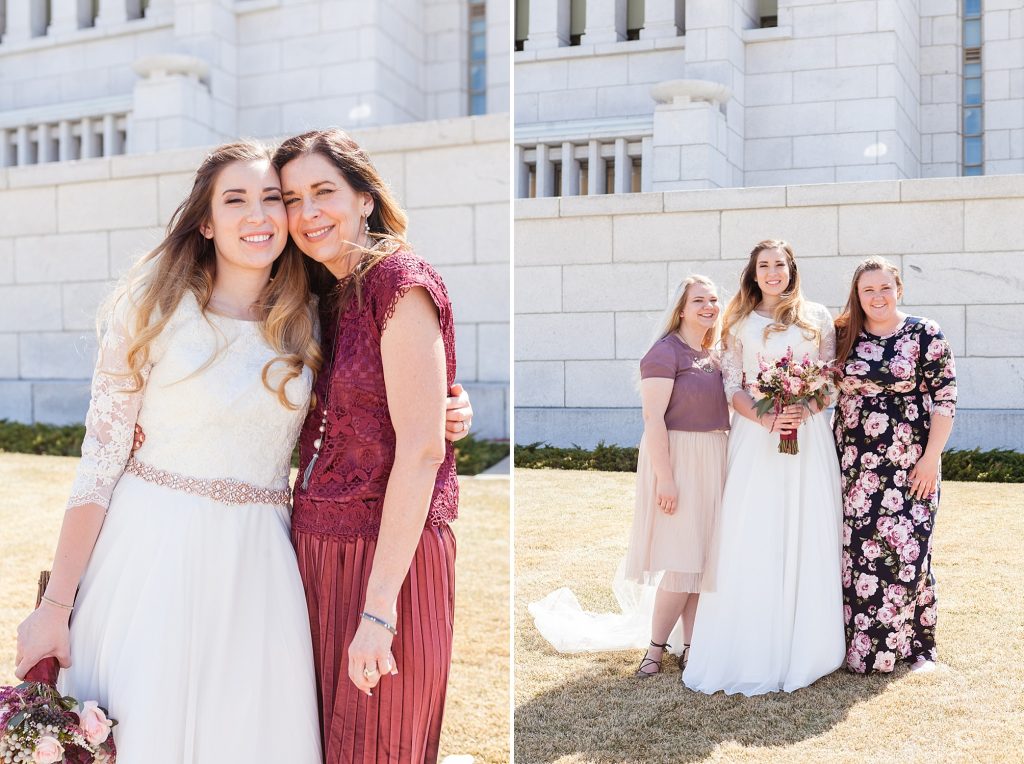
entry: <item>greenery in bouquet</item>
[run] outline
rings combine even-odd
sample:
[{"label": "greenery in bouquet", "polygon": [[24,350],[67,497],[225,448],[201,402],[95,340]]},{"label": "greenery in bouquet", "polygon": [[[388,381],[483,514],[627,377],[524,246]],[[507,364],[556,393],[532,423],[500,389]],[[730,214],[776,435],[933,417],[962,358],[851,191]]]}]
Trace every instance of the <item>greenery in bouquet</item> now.
[{"label": "greenery in bouquet", "polygon": [[26,682],[14,687],[0,687],[0,763],[9,764],[115,764],[116,754],[113,737],[110,733],[117,721],[107,718],[106,711],[93,701],[82,703],[71,697],[62,695],[51,685],[38,682]]},{"label": "greenery in bouquet", "polygon": [[[806,353],[800,361],[795,361],[792,347],[787,347],[786,354],[772,363],[758,357],[759,371],[752,389],[755,399],[755,412],[759,418],[770,411],[777,416],[788,406],[801,405],[812,411],[810,403],[814,401],[820,411],[826,407],[827,398],[841,375],[840,369],[832,363],[823,361],[811,361]],[[794,430],[780,435],[779,453],[798,454],[798,432]]]}]

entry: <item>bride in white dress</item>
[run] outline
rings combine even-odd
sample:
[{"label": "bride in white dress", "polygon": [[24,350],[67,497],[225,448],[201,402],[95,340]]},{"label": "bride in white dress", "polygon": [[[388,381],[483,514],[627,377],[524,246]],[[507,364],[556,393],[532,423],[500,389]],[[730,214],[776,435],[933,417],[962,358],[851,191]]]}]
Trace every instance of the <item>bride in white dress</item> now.
[{"label": "bride in white dress", "polygon": [[[290,453],[308,408],[312,371],[320,362],[299,252],[285,249],[287,220],[277,177],[265,148],[243,142],[218,148],[201,164],[190,196],[180,207],[164,241],[140,266],[139,276],[118,297],[103,332],[80,462],[44,602],[19,628],[18,676],[44,656],[55,655],[63,666],[58,687],[81,700],[96,699],[119,723],[114,731],[119,764],[204,764],[216,762],[286,762],[318,764],[321,760],[312,648],[304,596],[289,532]],[[147,431],[147,442],[130,457],[136,421]]]},{"label": "bride in white dress", "polygon": [[[683,682],[694,691],[754,694],[802,688],[842,666],[845,651],[841,581],[842,515],[839,465],[826,414],[793,407],[775,418],[770,412],[758,420],[745,385],[757,377],[759,356],[772,363],[791,347],[796,357],[834,359],[836,333],[826,308],[803,300],[796,262],[789,244],[771,239],[755,246],[741,277],[740,290],[726,309],[723,331],[726,345],[722,362],[726,396],[735,409],[729,441],[727,476],[720,515],[713,591],[702,593],[696,614],[694,632]],[[793,455],[778,453],[779,432],[796,426],[800,453]]]}]

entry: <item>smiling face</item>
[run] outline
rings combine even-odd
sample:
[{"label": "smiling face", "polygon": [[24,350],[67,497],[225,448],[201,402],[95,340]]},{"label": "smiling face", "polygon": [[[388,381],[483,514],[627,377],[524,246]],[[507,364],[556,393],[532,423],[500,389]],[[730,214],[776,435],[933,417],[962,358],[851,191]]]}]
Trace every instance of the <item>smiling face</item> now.
[{"label": "smiling face", "polygon": [[303,253],[328,267],[335,276],[341,277],[351,270],[350,255],[364,242],[363,223],[373,210],[373,198],[369,193],[356,191],[346,180],[343,174],[329,159],[318,153],[299,155],[281,168],[281,175],[288,221],[288,229],[293,239]]},{"label": "smiling face", "polygon": [[690,330],[702,336],[709,330],[713,329],[720,311],[717,292],[712,288],[699,283],[693,283],[688,287],[685,301],[680,312],[681,324],[684,329]]},{"label": "smiling face", "polygon": [[780,249],[763,249],[758,253],[755,265],[755,275],[758,286],[765,297],[778,297],[786,291],[790,282],[790,270],[786,253]]},{"label": "smiling face", "polygon": [[287,217],[283,203],[278,175],[269,159],[231,162],[221,170],[214,183],[208,218],[200,228],[202,235],[213,241],[219,268],[235,267],[244,269],[268,270],[283,250],[287,240]]},{"label": "smiling face", "polygon": [[902,295],[902,290],[894,275],[890,270],[883,268],[867,270],[861,274],[857,282],[857,293],[859,302],[867,321],[874,325],[886,325],[897,318],[897,303]]}]

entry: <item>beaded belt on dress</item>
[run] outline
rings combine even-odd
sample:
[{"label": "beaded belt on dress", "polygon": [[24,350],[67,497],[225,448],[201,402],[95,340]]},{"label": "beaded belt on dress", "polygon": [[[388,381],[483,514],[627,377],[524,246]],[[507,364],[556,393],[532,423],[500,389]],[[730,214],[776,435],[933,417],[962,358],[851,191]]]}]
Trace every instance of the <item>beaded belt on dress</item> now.
[{"label": "beaded belt on dress", "polygon": [[125,472],[161,486],[212,499],[221,503],[242,505],[253,504],[289,505],[291,493],[288,489],[278,490],[260,487],[244,482],[228,478],[220,479],[208,479],[193,477],[158,469],[140,462],[131,456],[125,467]]}]

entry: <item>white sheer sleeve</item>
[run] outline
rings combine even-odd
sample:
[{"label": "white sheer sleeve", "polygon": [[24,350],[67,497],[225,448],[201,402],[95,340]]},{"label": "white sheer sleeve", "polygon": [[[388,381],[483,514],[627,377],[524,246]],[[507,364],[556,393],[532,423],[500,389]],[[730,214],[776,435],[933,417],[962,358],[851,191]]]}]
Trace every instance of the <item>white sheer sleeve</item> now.
[{"label": "white sheer sleeve", "polygon": [[817,305],[818,314],[817,319],[820,331],[819,348],[819,358],[824,361],[831,362],[835,360],[837,345],[836,333],[834,323],[831,314],[828,309],[821,305]]},{"label": "white sheer sleeve", "polygon": [[68,504],[68,508],[94,503],[106,508],[114,488],[121,476],[130,454],[134,438],[134,429],[143,398],[144,386],[151,369],[151,363],[142,368],[143,388],[135,392],[129,392],[132,386],[131,378],[122,374],[128,369],[127,352],[130,342],[125,315],[119,311],[111,317],[101,340],[91,388],[91,398],[86,420],[86,432],[82,446],[82,454]]},{"label": "white sheer sleeve", "polygon": [[739,391],[745,389],[744,384],[743,345],[737,334],[730,333],[727,347],[722,350],[721,361],[723,382],[727,403],[732,406],[733,395]]}]

